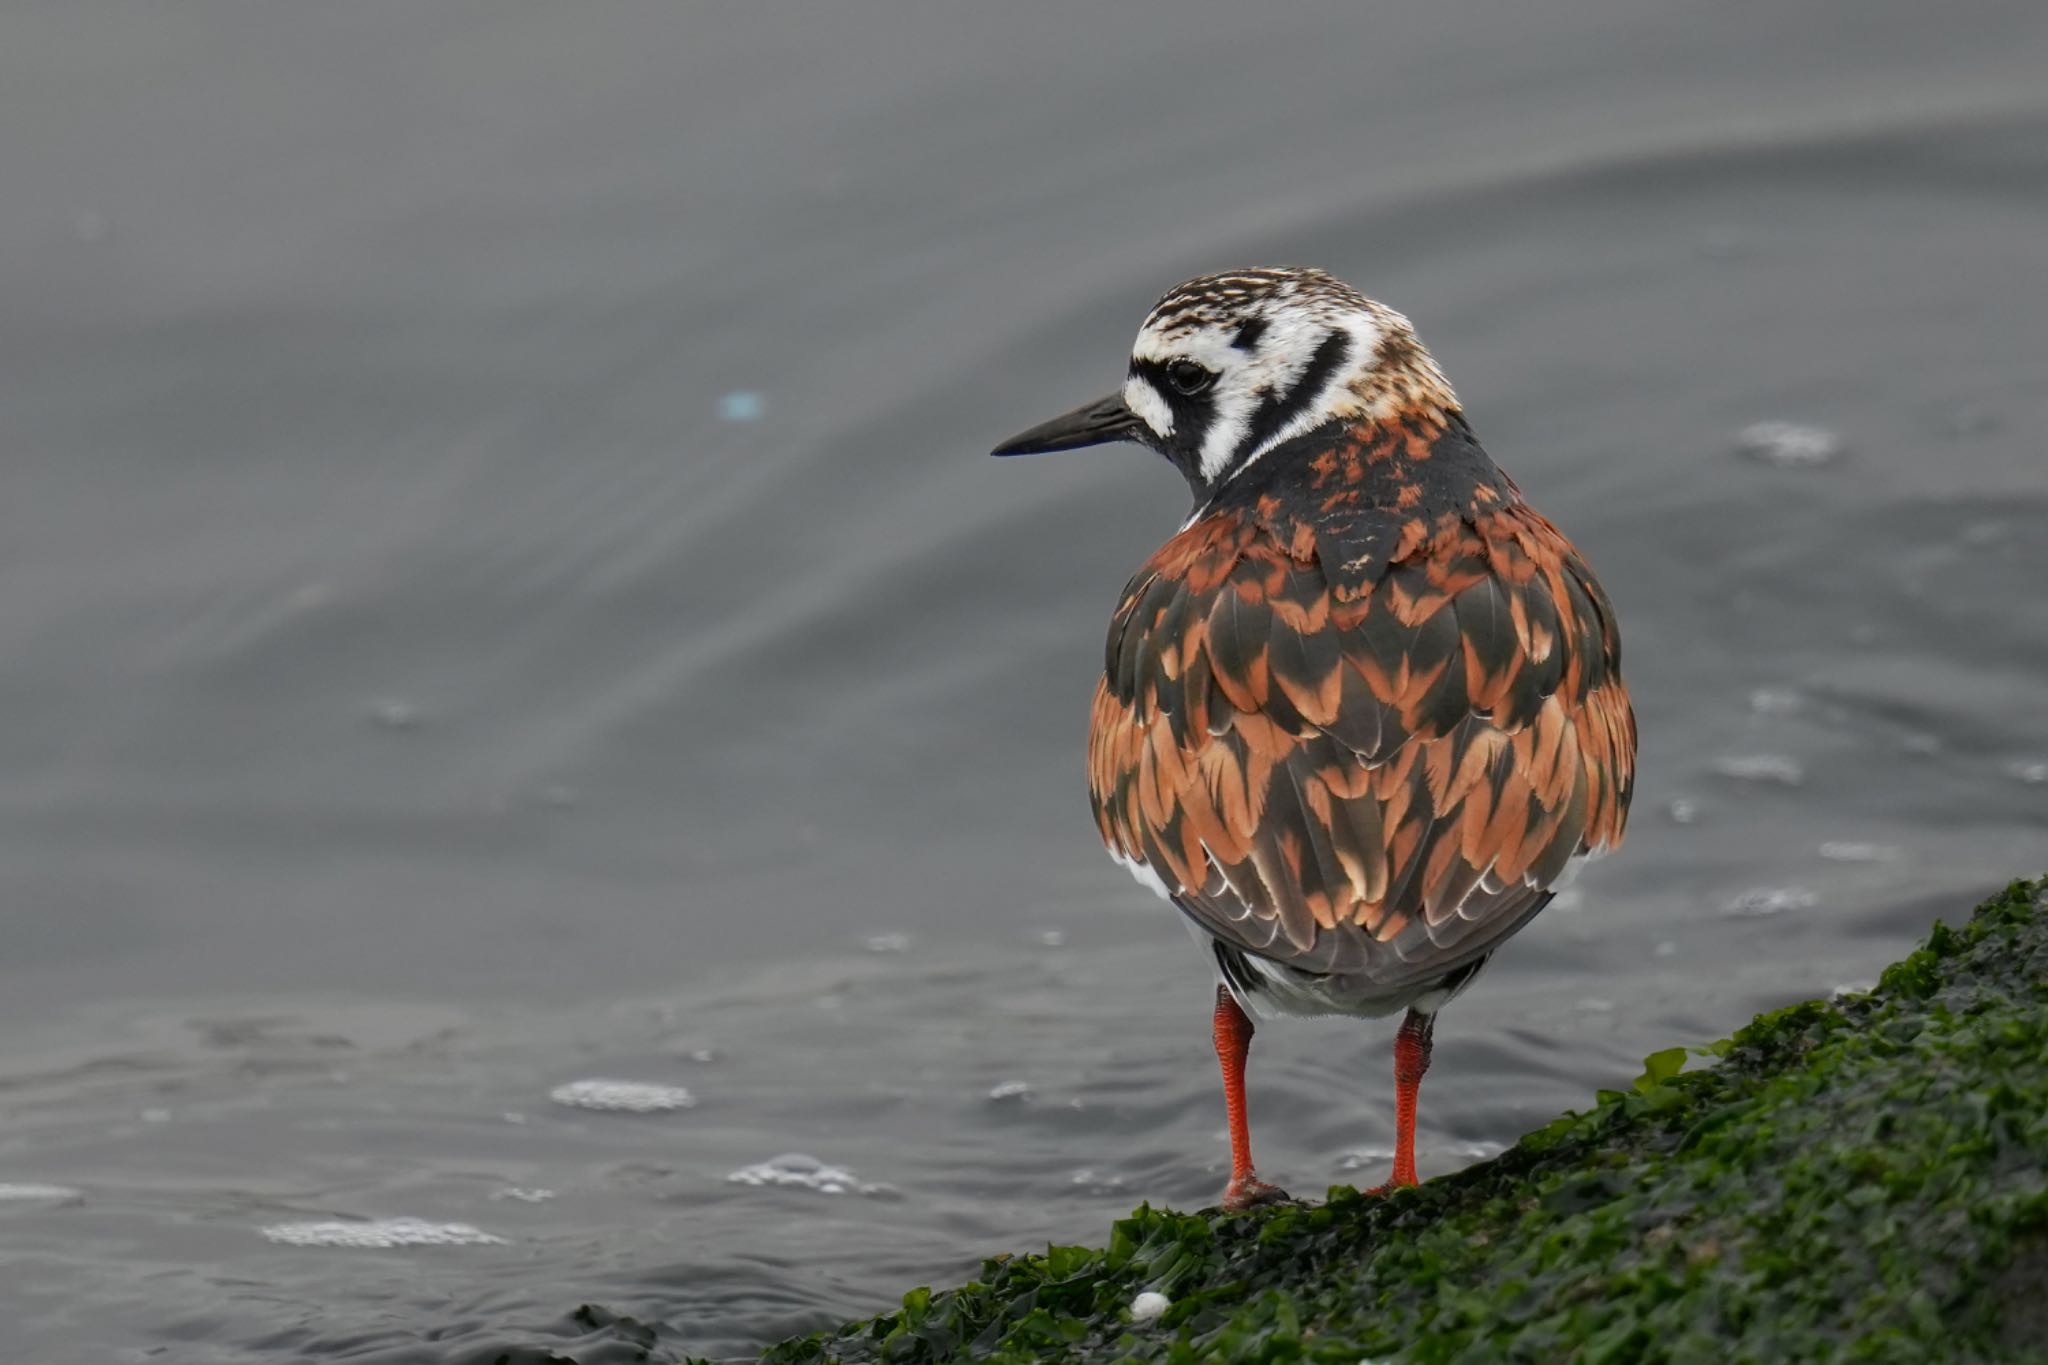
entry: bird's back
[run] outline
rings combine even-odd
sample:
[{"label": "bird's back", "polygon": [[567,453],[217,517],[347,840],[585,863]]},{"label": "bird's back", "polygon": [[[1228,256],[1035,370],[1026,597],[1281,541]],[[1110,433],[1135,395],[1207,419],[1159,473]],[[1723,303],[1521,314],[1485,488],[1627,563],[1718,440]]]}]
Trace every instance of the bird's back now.
[{"label": "bird's back", "polygon": [[1227,948],[1395,999],[1479,959],[1538,910],[1570,860],[1620,843],[1632,788],[1636,737],[1611,606],[1588,567],[1558,529],[1529,506],[1456,416],[1321,428],[1266,455],[1152,556],[1128,586],[1113,619],[1091,724],[1088,783],[1104,843]]}]

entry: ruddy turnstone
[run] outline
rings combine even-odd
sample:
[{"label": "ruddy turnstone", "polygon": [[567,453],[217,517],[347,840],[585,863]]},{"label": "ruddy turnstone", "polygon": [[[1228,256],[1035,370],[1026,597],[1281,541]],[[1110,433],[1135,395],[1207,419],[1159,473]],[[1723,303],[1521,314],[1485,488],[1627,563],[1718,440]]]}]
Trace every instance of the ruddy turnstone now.
[{"label": "ruddy turnstone", "polygon": [[1451,387],[1404,317],[1320,270],[1277,267],[1203,276],[1169,290],[1142,324],[1121,390],[1005,441],[993,454],[1018,456],[1131,440],[1163,454],[1189,482],[1195,511],[1128,583],[1111,622],[1089,739],[1088,780],[1096,821],[1109,853],[1177,908],[1212,954],[1218,977],[1212,1034],[1223,1074],[1233,1163],[1223,1205],[1239,1210],[1286,1197],[1254,1174],[1243,1084],[1254,1016],[1406,1013],[1395,1042],[1397,1148],[1388,1188],[1415,1184],[1414,1120],[1437,1010],[1469,984],[1495,950],[1545,906],[1571,863],[1620,844],[1631,795],[1636,739],[1612,606],[1582,557],[1481,448]]}]

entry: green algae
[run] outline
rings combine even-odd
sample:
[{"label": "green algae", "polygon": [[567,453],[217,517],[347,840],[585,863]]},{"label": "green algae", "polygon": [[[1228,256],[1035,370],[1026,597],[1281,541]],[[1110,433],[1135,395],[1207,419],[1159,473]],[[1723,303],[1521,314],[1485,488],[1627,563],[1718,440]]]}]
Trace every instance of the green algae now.
[{"label": "green algae", "polygon": [[[1109,1245],[987,1260],[977,1281],[943,1292],[915,1289],[896,1311],[771,1348],[766,1365],[824,1362],[1345,1362],[1582,1362],[2042,1361],[2048,1347],[2048,881],[2013,883],[1956,930],[1941,925],[1869,993],[1773,1011],[1712,1048],[1655,1052],[1634,1084],[1533,1133],[1499,1158],[1383,1199],[1333,1188],[1327,1203],[1232,1214],[1141,1209],[1112,1227]],[[1172,1299],[1163,1316],[1135,1323],[1128,1308],[1147,1289]],[[651,1341],[640,1359],[667,1359]]]}]

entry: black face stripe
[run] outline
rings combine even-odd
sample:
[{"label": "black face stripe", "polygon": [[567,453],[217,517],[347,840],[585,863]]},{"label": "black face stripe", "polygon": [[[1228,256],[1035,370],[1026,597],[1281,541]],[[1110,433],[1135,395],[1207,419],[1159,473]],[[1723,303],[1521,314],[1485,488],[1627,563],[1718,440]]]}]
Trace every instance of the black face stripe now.
[{"label": "black face stripe", "polygon": [[1254,350],[1260,337],[1265,333],[1269,325],[1265,318],[1253,317],[1243,321],[1237,328],[1231,344],[1236,349],[1248,352]]},{"label": "black face stripe", "polygon": [[1174,445],[1197,453],[1201,448],[1214,415],[1213,386],[1191,396],[1180,393],[1167,378],[1168,362],[1133,358],[1129,373],[1146,381],[1166,404],[1173,415],[1174,431],[1170,441]]},{"label": "black face stripe", "polygon": [[1256,449],[1309,407],[1320,394],[1332,376],[1347,360],[1352,340],[1347,332],[1334,331],[1319,344],[1293,386],[1283,395],[1269,399],[1256,410],[1225,474],[1235,470]]}]

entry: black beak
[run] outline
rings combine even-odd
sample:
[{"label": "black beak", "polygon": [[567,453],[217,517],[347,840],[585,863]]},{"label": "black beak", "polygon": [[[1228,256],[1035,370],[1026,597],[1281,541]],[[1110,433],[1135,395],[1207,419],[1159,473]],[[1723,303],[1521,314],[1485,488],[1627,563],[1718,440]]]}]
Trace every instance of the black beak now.
[{"label": "black beak", "polygon": [[1139,441],[1142,424],[1117,393],[1088,404],[1039,425],[997,446],[991,453],[995,457],[1057,452],[1119,441]]}]

